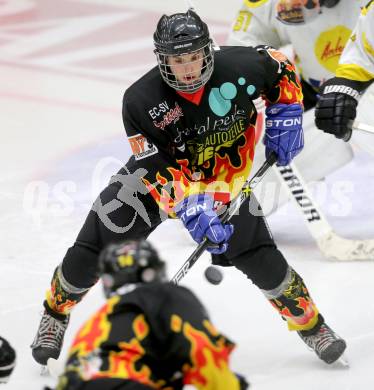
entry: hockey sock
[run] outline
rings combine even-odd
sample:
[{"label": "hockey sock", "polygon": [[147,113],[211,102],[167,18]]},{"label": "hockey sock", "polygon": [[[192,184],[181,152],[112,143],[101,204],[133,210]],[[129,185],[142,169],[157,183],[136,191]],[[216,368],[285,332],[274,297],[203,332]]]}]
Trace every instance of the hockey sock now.
[{"label": "hockey sock", "polygon": [[69,314],[72,309],[76,304],[80,302],[84,295],[88,292],[89,288],[79,288],[72,285],[65,279],[62,273],[61,264],[55,270],[52,278],[50,291],[48,289],[46,296],[45,307],[47,304],[51,311],[61,316],[65,316]]},{"label": "hockey sock", "polygon": [[289,266],[286,275],[282,283],[276,288],[272,290],[262,290],[266,297],[277,311],[281,314],[282,318],[287,321],[289,330],[306,331],[313,329],[319,322],[319,313],[301,277]]}]

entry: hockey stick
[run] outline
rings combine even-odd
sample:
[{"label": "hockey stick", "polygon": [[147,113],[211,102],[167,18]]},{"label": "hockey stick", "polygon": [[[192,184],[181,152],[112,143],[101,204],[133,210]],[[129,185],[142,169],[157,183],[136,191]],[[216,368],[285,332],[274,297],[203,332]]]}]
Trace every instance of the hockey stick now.
[{"label": "hockey stick", "polygon": [[374,260],[374,239],[362,240],[353,240],[343,238],[336,234],[321,211],[317,206],[295,165],[291,163],[290,165],[282,167],[276,167],[274,169],[289,192],[291,196],[302,213],[308,229],[315,240],[322,253],[328,258],[341,261],[366,260]]},{"label": "hockey stick", "polygon": [[374,126],[360,122],[356,120],[355,122],[354,120],[353,127],[352,125],[353,130],[357,130],[369,133],[374,134]]},{"label": "hockey stick", "polygon": [[[230,205],[227,209],[223,214],[221,219],[222,223],[228,222],[234,214],[238,211],[240,207],[250,194],[251,192],[263,178],[271,166],[275,163],[277,158],[274,152],[269,157],[263,164],[256,173],[251,179],[246,181],[238,195],[234,198]],[[211,243],[205,238],[197,247],[194,251],[170,281],[178,285],[182,278],[186,276],[186,275],[202,254],[205,250]]]}]

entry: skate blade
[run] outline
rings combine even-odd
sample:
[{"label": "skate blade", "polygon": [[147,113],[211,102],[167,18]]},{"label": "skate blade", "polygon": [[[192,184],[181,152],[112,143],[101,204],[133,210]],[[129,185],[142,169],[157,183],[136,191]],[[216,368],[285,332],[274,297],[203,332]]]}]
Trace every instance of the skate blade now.
[{"label": "skate blade", "polygon": [[49,376],[49,374],[48,367],[45,365],[41,365],[40,368],[40,375],[43,376]]},{"label": "skate blade", "polygon": [[330,364],[331,367],[340,368],[349,368],[350,366],[349,361],[345,355],[341,355],[337,360]]},{"label": "skate blade", "polygon": [[337,363],[344,367],[345,368],[349,368],[350,366],[349,361],[345,355],[343,355],[337,360],[336,364]]},{"label": "skate blade", "polygon": [[63,367],[59,361],[53,358],[49,358],[47,362],[47,366],[46,366],[50,376],[56,379],[63,373]]},{"label": "skate blade", "polygon": [[49,358],[46,365],[41,365],[41,373],[40,371],[41,376],[50,376],[55,379],[56,379],[62,374],[63,370],[59,361],[55,359],[51,358]]}]

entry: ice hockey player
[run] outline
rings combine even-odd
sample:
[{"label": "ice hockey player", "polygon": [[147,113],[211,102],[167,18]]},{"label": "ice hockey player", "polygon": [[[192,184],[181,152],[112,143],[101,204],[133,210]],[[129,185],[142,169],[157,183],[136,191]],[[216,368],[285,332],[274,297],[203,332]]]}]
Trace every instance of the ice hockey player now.
[{"label": "ice hockey player", "polygon": [[[269,45],[277,49],[289,45],[293,52],[293,60],[300,75],[303,95],[304,113],[305,148],[295,163],[307,183],[319,180],[343,166],[353,158],[353,152],[351,146],[332,137],[327,136],[317,129],[314,123],[314,110],[320,86],[328,79],[333,77],[341,54],[359,17],[361,8],[367,4],[368,0],[310,0],[306,1],[292,0],[243,0],[241,6],[238,10],[227,41],[229,45],[255,46],[261,44]],[[283,201],[287,199],[286,192],[282,190],[281,196],[275,199],[269,195],[270,191],[265,195],[261,194],[262,200],[273,207],[267,207],[265,211],[273,210]],[[264,185],[279,183],[278,177],[272,172],[265,178]],[[319,157],[319,163],[317,168],[314,160],[317,152]],[[256,159],[255,169],[261,161]],[[264,147],[259,142],[259,150]]]},{"label": "ice hockey player", "polygon": [[356,26],[340,58],[339,64],[336,70],[336,76],[323,84],[321,88],[321,94],[316,106],[315,115],[316,126],[320,129],[327,133],[333,134],[335,137],[348,140],[352,132],[352,125],[353,121],[356,117],[356,110],[360,96],[374,81],[374,1],[370,1],[362,10]]},{"label": "ice hockey player", "polygon": [[268,48],[223,47],[214,53],[207,26],[194,11],[190,11],[161,17],[154,34],[155,51],[158,64],[126,90],[123,102],[123,121],[134,154],[96,200],[75,242],[56,269],[44,305],[45,311],[32,347],[33,358],[41,364],[46,364],[48,357],[58,358],[71,310],[97,280],[98,255],[106,244],[123,240],[146,238],[167,216],[179,218],[196,242],[201,242],[206,236],[212,244],[208,248],[214,264],[234,266],[241,271],[258,287],[287,323],[289,329],[297,331],[305,343],[312,348],[323,361],[331,363],[339,359],[347,344],[328,327],[313,301],[303,281],[277,248],[254,198],[247,200],[229,224],[223,225],[217,215],[239,191],[250,173],[254,153],[256,112],[253,100],[262,95],[268,102],[266,138],[266,153],[275,152],[281,165],[288,164],[303,147],[301,88],[292,66],[283,54]]},{"label": "ice hockey player", "polygon": [[16,363],[16,355],[15,351],[12,347],[7,340],[0,336],[0,383],[7,383]]},{"label": "ice hockey player", "polygon": [[99,268],[107,301],[80,329],[71,346],[64,371],[60,377],[57,390],[111,390],[182,389],[184,385],[193,385],[195,389],[236,390],[244,390],[248,388],[244,377],[234,374],[229,367],[229,359],[235,344],[219,332],[210,321],[205,308],[193,293],[186,288],[166,282],[165,265],[154,248],[146,240],[130,240],[110,245],[102,251],[99,261]]}]

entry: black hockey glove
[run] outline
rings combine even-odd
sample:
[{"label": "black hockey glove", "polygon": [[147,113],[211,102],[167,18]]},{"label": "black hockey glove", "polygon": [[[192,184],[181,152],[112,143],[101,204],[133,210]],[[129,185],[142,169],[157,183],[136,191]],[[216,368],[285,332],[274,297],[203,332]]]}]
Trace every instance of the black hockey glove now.
[{"label": "black hockey glove", "polygon": [[315,123],[317,127],[327,133],[333,134],[337,138],[347,141],[351,138],[353,121],[356,116],[356,109],[358,102],[359,92],[355,89],[348,85],[349,84],[349,80],[334,77],[323,84],[321,88],[321,94],[315,109]]}]

